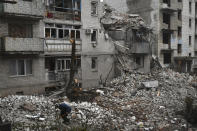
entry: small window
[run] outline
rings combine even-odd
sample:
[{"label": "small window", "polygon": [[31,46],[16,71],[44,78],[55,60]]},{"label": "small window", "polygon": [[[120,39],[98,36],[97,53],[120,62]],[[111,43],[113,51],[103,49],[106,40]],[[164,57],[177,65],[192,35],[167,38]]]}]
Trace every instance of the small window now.
[{"label": "small window", "polygon": [[164,58],[164,64],[170,64],[171,62],[171,53],[165,53],[163,54]]},{"label": "small window", "polygon": [[178,45],[177,49],[178,48],[177,52],[179,55],[182,51],[182,44],[178,44]]},{"label": "small window", "polygon": [[182,10],[178,10],[178,20],[182,20]]},{"label": "small window", "polygon": [[192,22],[190,18],[189,20],[189,25],[190,29],[192,25]]},{"label": "small window", "polygon": [[189,45],[193,44],[192,43],[192,36],[189,36]]},{"label": "small window", "polygon": [[93,30],[93,33],[91,35],[91,42],[96,42],[97,40],[97,30]]},{"label": "small window", "polygon": [[178,36],[179,38],[182,37],[182,27],[178,27]]},{"label": "small window", "polygon": [[182,2],[182,0],[178,0],[178,2]]},{"label": "small window", "polygon": [[192,2],[189,2],[189,13],[193,12],[192,11]]},{"label": "small window", "polygon": [[96,2],[91,2],[91,15],[97,15],[97,7],[98,3]]},{"label": "small window", "polygon": [[96,69],[97,67],[97,57],[92,57],[92,61],[91,66],[92,69]]},{"label": "small window", "polygon": [[135,61],[138,66],[143,67],[144,67],[144,57],[137,56],[136,58],[135,56]]}]

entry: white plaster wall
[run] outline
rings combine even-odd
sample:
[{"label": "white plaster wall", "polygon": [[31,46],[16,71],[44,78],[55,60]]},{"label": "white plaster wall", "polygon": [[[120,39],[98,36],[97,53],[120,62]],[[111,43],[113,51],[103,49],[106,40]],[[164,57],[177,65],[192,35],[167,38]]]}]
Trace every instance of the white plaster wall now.
[{"label": "white plaster wall", "polygon": [[[83,88],[92,88],[98,86],[101,74],[103,79],[105,79],[113,64],[114,64],[114,60],[113,56],[114,52],[114,46],[112,42],[108,40],[105,40],[104,33],[104,31],[101,26],[100,21],[100,17],[102,16],[103,12],[102,7],[102,3],[98,2],[101,0],[82,0],[82,23],[83,23],[81,36],[82,38],[82,66],[82,78]],[[91,35],[86,34],[86,29],[97,29],[98,31],[97,46],[93,48],[91,41]],[[97,1],[98,3],[98,16],[91,16],[91,1]],[[97,57],[97,70],[92,70],[91,67],[91,58],[93,57]],[[113,68],[110,76],[111,79],[113,75]]]}]

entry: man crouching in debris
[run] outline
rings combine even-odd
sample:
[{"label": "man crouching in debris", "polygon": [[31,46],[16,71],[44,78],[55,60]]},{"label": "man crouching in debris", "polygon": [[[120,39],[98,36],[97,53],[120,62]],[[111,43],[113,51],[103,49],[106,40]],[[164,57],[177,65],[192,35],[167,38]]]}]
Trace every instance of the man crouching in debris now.
[{"label": "man crouching in debris", "polygon": [[71,107],[67,104],[64,102],[58,105],[56,105],[56,108],[59,108],[61,112],[60,114],[62,118],[64,121],[64,123],[68,123],[70,121],[67,117],[68,115],[71,111]]}]

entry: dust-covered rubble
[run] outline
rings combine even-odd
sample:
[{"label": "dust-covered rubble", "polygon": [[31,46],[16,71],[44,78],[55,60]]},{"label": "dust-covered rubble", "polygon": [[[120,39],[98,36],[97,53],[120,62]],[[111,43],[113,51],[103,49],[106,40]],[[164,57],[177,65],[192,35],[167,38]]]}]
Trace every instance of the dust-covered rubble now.
[{"label": "dust-covered rubble", "polygon": [[[69,117],[71,120],[71,124],[79,125],[80,124],[87,124],[91,129],[98,130],[136,130],[140,129],[145,130],[162,130],[166,129],[171,130],[181,130],[185,129],[187,123],[182,116],[176,113],[177,112],[183,110],[185,105],[184,101],[186,96],[190,96],[195,100],[197,97],[197,90],[192,86],[191,82],[197,78],[186,73],[178,73],[168,69],[163,69],[154,71],[148,74],[137,72],[129,72],[119,77],[112,80],[107,87],[103,87],[98,90],[94,90],[99,94],[92,103],[88,102],[72,102],[68,103],[72,106],[72,112]],[[57,98],[52,99],[42,96],[9,96],[4,98],[0,98],[0,114],[3,120],[7,120],[12,121],[13,124],[19,123],[24,125],[22,130],[29,125],[32,131],[34,129],[32,125],[36,126],[42,125],[42,129],[54,130],[62,124],[58,114],[59,113],[55,108],[54,104],[57,103]],[[158,81],[158,86],[154,86],[154,88],[144,88],[142,82],[151,82],[151,81],[157,84]],[[25,103],[28,110],[23,108]],[[29,109],[32,104],[32,110]],[[20,129],[19,127],[15,126],[15,128]],[[65,126],[69,128],[69,125]],[[29,106],[27,106],[28,102]]]}]

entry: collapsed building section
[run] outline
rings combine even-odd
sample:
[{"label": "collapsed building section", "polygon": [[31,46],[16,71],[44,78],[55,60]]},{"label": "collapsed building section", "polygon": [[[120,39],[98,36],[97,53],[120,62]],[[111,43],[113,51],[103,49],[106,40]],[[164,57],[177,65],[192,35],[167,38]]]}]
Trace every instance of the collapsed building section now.
[{"label": "collapsed building section", "polygon": [[118,12],[106,5],[105,6],[105,13],[103,17],[101,19],[101,23],[102,23],[106,33],[106,37],[108,37],[109,36],[112,40],[115,46],[117,52],[116,55],[117,59],[123,68],[129,70],[138,70],[144,72],[149,72],[150,70],[150,60],[151,48],[150,39],[151,29],[145,26],[143,19],[138,15],[134,14],[122,14]]}]

